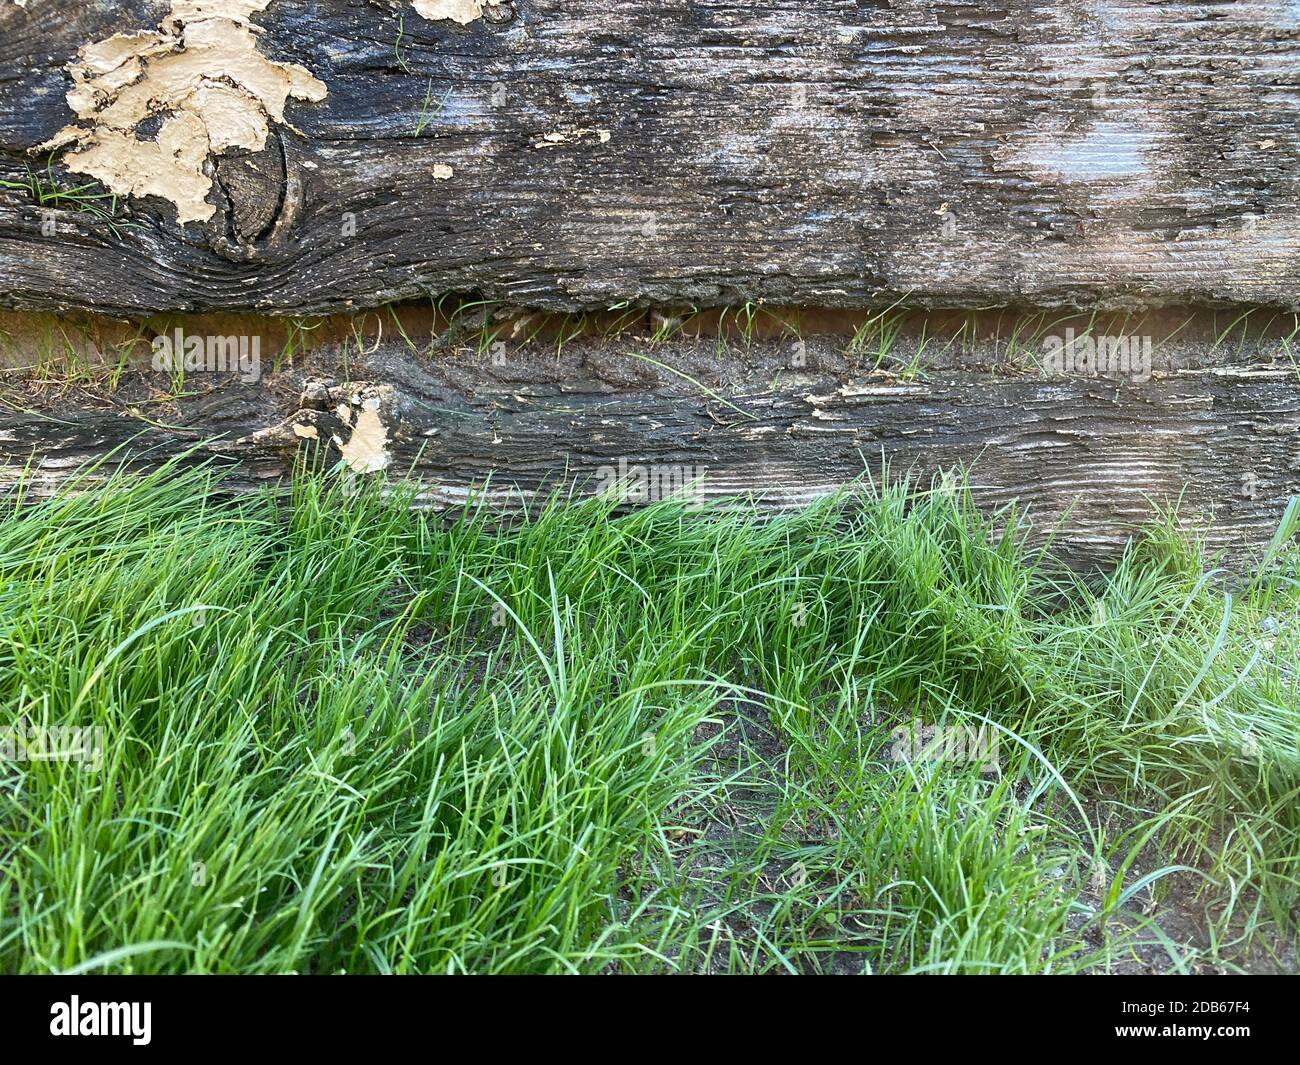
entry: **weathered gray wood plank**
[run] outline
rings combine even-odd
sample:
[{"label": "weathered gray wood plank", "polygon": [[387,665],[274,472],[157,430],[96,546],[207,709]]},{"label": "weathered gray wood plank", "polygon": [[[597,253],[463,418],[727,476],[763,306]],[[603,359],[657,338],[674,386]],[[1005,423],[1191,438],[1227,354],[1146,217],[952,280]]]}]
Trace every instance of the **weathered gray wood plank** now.
[{"label": "weathered gray wood plank", "polygon": [[[1160,353],[1147,380],[1053,376],[979,363],[986,351],[955,358],[910,377],[844,359],[842,341],[809,337],[796,360],[789,339],[718,349],[713,343],[681,340],[654,346],[582,338],[563,346],[483,351],[466,348],[429,358],[390,340],[345,363],[288,369],[258,382],[206,377],[171,407],[146,403],[148,379],[126,381],[115,398],[92,401],[90,392],[7,395],[0,419],[0,483],[13,483],[30,464],[29,492],[51,492],[88,461],[131,457],[137,469],[149,469],[185,450],[228,467],[230,488],[240,491],[279,481],[302,458],[419,480],[422,502],[438,508],[460,506],[471,493],[483,492],[505,511],[534,504],[554,490],[594,491],[612,470],[631,479],[635,504],[637,485],[679,486],[697,480],[700,499],[756,498],[768,509],[801,504],[865,475],[879,477],[885,459],[894,477],[909,473],[925,484],[939,472],[968,466],[977,501],[990,510],[1012,502],[1030,511],[1043,537],[1053,532],[1059,556],[1080,565],[1109,561],[1157,506],[1178,503],[1184,522],[1208,533],[1210,544],[1241,560],[1271,537],[1289,497],[1300,493],[1300,376],[1287,360],[1188,345],[1175,359]],[[894,367],[910,361],[902,342]]]},{"label": "weathered gray wood plank", "polygon": [[[0,305],[31,308],[89,308],[126,315],[209,308],[301,313],[459,290],[551,309],[605,306],[623,301],[716,304],[761,300],[811,306],[855,305],[901,297],[926,305],[1251,303],[1294,308],[1300,300],[1300,8],[1294,1],[1074,0],[524,0],[490,4],[468,24],[422,17],[409,0],[230,0],[206,4],[260,25],[254,53],[275,70],[301,68],[302,76],[276,122],[274,85],[253,106],[268,117],[264,146],[206,151],[198,170],[213,217],[178,226],[178,204],[156,195],[126,197],[115,228],[67,199],[40,205],[22,188],[0,188]],[[78,124],[67,99],[81,47],[170,25],[177,40],[146,59],[141,78],[199,47],[183,0],[0,0],[0,180],[23,183],[28,162],[42,169],[50,152],[36,149],[74,122],[82,139],[55,151],[53,177],[65,188],[83,180],[64,166],[95,139],[93,105]],[[210,98],[231,105],[240,68],[229,45],[212,46],[194,77]],[[179,103],[163,92],[132,133],[149,143]],[[115,85],[94,107],[119,99],[118,70],[88,86]],[[216,138],[220,107],[199,110]]]}]

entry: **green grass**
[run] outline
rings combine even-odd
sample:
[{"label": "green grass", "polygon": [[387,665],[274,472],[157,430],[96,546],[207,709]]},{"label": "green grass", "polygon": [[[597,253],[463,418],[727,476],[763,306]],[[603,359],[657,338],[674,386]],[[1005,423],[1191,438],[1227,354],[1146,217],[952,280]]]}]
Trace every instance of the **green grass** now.
[{"label": "green grass", "polygon": [[89,182],[71,187],[62,186],[54,171],[53,155],[51,153],[43,170],[33,169],[30,165],[25,167],[25,179],[20,181],[0,180],[0,187],[25,192],[36,206],[44,210],[74,210],[105,224],[115,237],[120,238],[124,230],[143,228],[140,224],[126,220],[125,208],[119,211],[118,197],[97,182]]},{"label": "green grass", "polygon": [[[863,489],[769,521],[737,508],[692,512],[668,502],[616,516],[605,502],[559,502],[532,519],[497,528],[481,510],[450,519],[410,511],[406,497],[303,476],[288,494],[230,500],[209,473],[167,469],[147,478],[78,485],[49,501],[9,500],[0,528],[0,723],[102,727],[103,762],[86,768],[71,760],[0,761],[0,972],[1058,972],[1278,964],[1295,932],[1300,848],[1295,556],[1280,540],[1263,571],[1234,597],[1169,521],[1156,521],[1105,580],[1059,576],[1025,546],[1014,514],[980,517],[965,492]],[[894,730],[915,719],[996,733],[999,766],[894,758]],[[1167,918],[1194,915],[1194,936]]]}]

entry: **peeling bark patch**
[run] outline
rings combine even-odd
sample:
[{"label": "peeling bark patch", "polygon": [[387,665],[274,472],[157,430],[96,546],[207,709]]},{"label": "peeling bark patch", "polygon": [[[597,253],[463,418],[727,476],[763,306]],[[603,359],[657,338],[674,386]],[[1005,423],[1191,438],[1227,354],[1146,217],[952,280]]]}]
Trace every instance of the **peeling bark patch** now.
[{"label": "peeling bark patch", "polygon": [[354,409],[351,420],[352,430],[350,438],[344,442],[337,434],[333,438],[334,444],[339,448],[344,460],[354,472],[367,474],[382,471],[390,464],[391,456],[388,450],[388,431],[380,416],[381,403],[379,397],[367,397]]},{"label": "peeling bark patch", "polygon": [[[210,156],[232,149],[262,150],[274,124],[284,124],[284,108],[289,98],[318,102],[326,97],[328,87],[299,65],[271,62],[256,49],[260,28],[250,21],[254,12],[264,10],[272,0],[173,0],[171,11],[156,31],[117,35],[82,47],[68,70],[75,83],[66,98],[79,123],[67,126],[39,150],[73,146],[64,161],[72,171],[94,177],[115,193],[127,196],[158,196],[175,204],[179,224],[210,219],[217,208],[205,200],[213,185],[205,166]],[[156,136],[144,135],[156,123]]]},{"label": "peeling bark patch", "polygon": [[483,16],[483,0],[412,0],[413,6],[418,14],[431,21],[451,20],[465,26]]},{"label": "peeling bark patch", "polygon": [[236,452],[248,447],[288,453],[297,450],[303,440],[327,443],[338,452],[351,471],[360,474],[373,474],[385,470],[392,461],[393,432],[402,419],[395,405],[396,397],[392,385],[355,382],[349,386],[331,387],[324,382],[309,381],[300,399],[298,411],[286,420],[235,441],[232,450]]}]

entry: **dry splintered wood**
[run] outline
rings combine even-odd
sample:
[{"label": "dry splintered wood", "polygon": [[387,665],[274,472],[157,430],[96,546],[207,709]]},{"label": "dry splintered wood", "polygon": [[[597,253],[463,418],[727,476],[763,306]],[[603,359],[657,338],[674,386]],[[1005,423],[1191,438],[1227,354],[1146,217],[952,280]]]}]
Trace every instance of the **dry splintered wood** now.
[{"label": "dry splintered wood", "polygon": [[[1215,2],[914,0],[172,0],[0,0],[0,306],[91,310],[133,317],[168,311],[237,310],[290,314],[363,307],[453,291],[559,310],[627,303],[718,305],[760,300],[810,306],[861,306],[901,298],[928,306],[1250,304],[1295,309],[1300,268],[1300,5],[1293,0]],[[88,181],[120,192],[115,201],[68,193]]]},{"label": "dry splintered wood", "polygon": [[869,355],[847,355],[844,338],[719,340],[579,337],[562,344],[467,346],[430,356],[390,336],[344,353],[337,344],[254,382],[235,374],[187,376],[185,392],[169,406],[156,402],[167,375],[128,372],[112,397],[49,388],[6,397],[0,440],[0,485],[22,483],[29,498],[51,493],[90,462],[102,463],[94,481],[124,461],[146,471],[180,455],[224,468],[226,489],[239,493],[282,481],[304,459],[352,475],[415,479],[421,505],[454,509],[476,494],[504,512],[537,505],[553,491],[590,493],[621,479],[630,506],[672,491],[700,500],[753,499],[770,511],[800,505],[862,478],[911,476],[923,489],[958,467],[968,469],[975,501],[989,513],[1012,502],[1032,516],[1040,542],[1050,536],[1056,556],[1081,568],[1113,560],[1139,526],[1152,520],[1158,508],[1177,506],[1181,519],[1242,570],[1274,533],[1290,496],[1300,493],[1300,375],[1278,342],[1247,346],[1222,343],[1218,331],[1187,328],[1173,344],[1160,344],[1145,378],[1047,375],[986,341],[930,359],[936,348],[916,332],[897,339],[884,367]]}]

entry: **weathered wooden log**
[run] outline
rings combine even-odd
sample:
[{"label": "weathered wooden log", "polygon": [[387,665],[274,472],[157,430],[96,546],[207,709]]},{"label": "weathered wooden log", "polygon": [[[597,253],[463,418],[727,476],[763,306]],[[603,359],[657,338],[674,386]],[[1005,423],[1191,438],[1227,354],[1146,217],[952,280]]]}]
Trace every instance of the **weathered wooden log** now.
[{"label": "weathered wooden log", "polygon": [[990,509],[1016,501],[1066,560],[1082,566],[1110,559],[1159,506],[1177,507],[1185,524],[1207,531],[1211,546],[1240,561],[1272,536],[1290,495],[1300,494],[1300,379],[1286,343],[1225,341],[1220,328],[1204,323],[1181,330],[1173,342],[1129,349],[1130,363],[1103,365],[1100,344],[1087,362],[1051,366],[1052,345],[1032,336],[1019,347],[1002,338],[940,345],[914,331],[890,338],[890,352],[832,337],[651,339],[643,332],[607,339],[582,335],[559,344],[495,342],[429,354],[395,338],[395,329],[363,346],[330,342],[274,374],[266,353],[259,375],[192,373],[178,391],[165,375],[128,371],[110,397],[89,389],[59,394],[46,386],[10,387],[0,423],[0,483],[13,483],[26,471],[28,493],[50,492],[89,461],[129,459],[143,470],[193,448],[191,459],[227,466],[227,487],[238,492],[276,481],[307,457],[351,474],[416,478],[424,505],[453,508],[477,492],[504,510],[530,506],[552,491],[619,490],[632,506],[674,493],[700,500],[751,496],[770,509],[798,505],[861,477],[914,475],[925,487],[940,472],[967,467],[978,503]]},{"label": "weathered wooden log", "polygon": [[1214,302],[1296,307],[1300,257],[1300,8],[1292,1],[966,0],[322,0],[0,0],[0,303],[15,308],[91,309],[129,316],[204,308],[306,313],[458,291],[561,310],[639,303],[861,305],[907,297],[918,305],[1114,305]]}]

